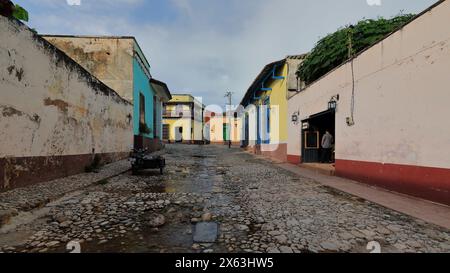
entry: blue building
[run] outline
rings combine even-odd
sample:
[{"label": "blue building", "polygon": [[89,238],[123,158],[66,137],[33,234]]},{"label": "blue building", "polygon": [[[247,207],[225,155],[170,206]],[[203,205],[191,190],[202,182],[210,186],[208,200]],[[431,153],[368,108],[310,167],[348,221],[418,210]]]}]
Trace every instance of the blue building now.
[{"label": "blue building", "polygon": [[43,37],[68,55],[101,81],[114,90],[121,96],[134,104],[133,117],[127,117],[133,124],[134,148],[147,148],[151,151],[157,150],[161,147],[162,129],[162,104],[169,101],[172,97],[166,84],[153,78],[150,71],[151,67],[149,62],[138,43],[134,37],[84,36],[77,36],[45,35]]}]

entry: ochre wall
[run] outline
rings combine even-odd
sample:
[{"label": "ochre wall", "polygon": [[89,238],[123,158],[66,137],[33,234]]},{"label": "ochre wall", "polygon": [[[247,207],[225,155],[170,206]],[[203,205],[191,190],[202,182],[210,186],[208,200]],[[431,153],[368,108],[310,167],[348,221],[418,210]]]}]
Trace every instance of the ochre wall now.
[{"label": "ochre wall", "polygon": [[64,52],[82,66],[88,71],[124,98],[133,102],[133,50],[134,40],[132,39],[106,37],[104,38],[100,37],[96,38],[92,37],[78,37],[44,36],[44,38]]},{"label": "ochre wall", "polygon": [[95,153],[108,162],[125,157],[133,142],[131,115],[133,106],[108,87],[94,78],[85,70],[66,55],[17,21],[0,16],[0,103],[0,190],[21,186],[77,173],[83,171],[84,167],[92,163]]},{"label": "ochre wall", "polygon": [[[183,131],[182,138],[184,142],[192,142],[199,143],[203,142],[203,106],[199,100],[190,95],[184,94],[172,94],[172,98],[169,103],[172,103],[164,106],[165,117],[163,119],[163,124],[169,125],[169,140],[172,142],[176,141],[175,127],[183,127]],[[191,116],[193,112],[194,117]],[[191,109],[193,105],[194,109]],[[179,116],[181,112],[182,116]]]},{"label": "ochre wall", "polygon": [[[270,91],[262,92],[259,99],[253,102],[253,105],[248,106],[245,111],[249,116],[249,143],[250,149],[262,154],[281,161],[287,161],[286,155],[288,136],[288,123],[287,112],[288,108],[287,97],[287,83],[288,73],[295,73],[295,71],[289,71],[287,63],[286,63],[276,71],[276,76],[283,76],[285,79],[272,79],[267,82],[265,87],[273,89]],[[266,109],[264,109],[264,101],[269,97],[270,105],[270,132],[268,136],[266,134],[267,122]],[[257,110],[256,105],[260,105],[260,128],[261,144],[257,145]],[[244,122],[244,115],[242,117],[241,133],[244,138],[245,135]]]},{"label": "ochre wall", "polygon": [[[212,143],[224,143],[223,133],[224,133],[223,127],[224,123],[229,124],[230,120],[229,118],[219,113],[215,113],[214,117],[209,117],[207,129],[210,131],[204,135],[208,135],[208,140]],[[241,139],[241,119],[232,117],[231,120],[232,125],[230,134],[232,143],[240,143]]]},{"label": "ochre wall", "polygon": [[270,118],[271,122],[270,127],[270,144],[287,144],[287,80],[288,73],[287,64],[285,64],[277,76],[282,76],[286,79],[274,80],[269,86],[273,90],[266,93],[270,96],[270,105],[271,109]]}]

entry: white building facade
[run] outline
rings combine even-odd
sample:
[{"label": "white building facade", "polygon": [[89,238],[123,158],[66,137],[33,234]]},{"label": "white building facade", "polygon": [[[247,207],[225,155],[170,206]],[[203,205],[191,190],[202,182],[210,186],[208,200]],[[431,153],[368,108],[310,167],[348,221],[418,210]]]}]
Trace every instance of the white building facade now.
[{"label": "white building facade", "polygon": [[299,92],[290,92],[288,107],[289,124],[288,129],[288,160],[293,163],[313,162],[318,159],[314,149],[325,129],[332,130],[335,138],[335,166],[337,175],[411,195],[450,205],[450,109],[449,105],[450,97],[450,1],[441,1],[420,15],[416,19],[348,62]]}]

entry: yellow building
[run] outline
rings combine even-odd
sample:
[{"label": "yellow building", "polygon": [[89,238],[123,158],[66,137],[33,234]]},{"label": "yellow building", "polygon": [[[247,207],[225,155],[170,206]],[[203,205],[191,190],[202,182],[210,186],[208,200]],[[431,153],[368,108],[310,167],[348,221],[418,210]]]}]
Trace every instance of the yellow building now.
[{"label": "yellow building", "polygon": [[163,118],[163,140],[168,143],[204,144],[203,131],[203,119],[204,105],[198,100],[191,95],[187,94],[174,94],[169,102],[164,103]]},{"label": "yellow building", "polygon": [[206,140],[213,144],[228,144],[231,139],[232,145],[240,145],[241,139],[241,118],[236,115],[237,114],[232,113],[228,115],[225,113],[220,113],[208,111],[205,111],[205,119],[204,136]]},{"label": "yellow building", "polygon": [[297,68],[306,55],[287,56],[285,59],[268,64],[264,68],[251,85],[245,95],[241,103],[244,108],[243,112],[241,116],[242,120],[242,145],[257,154],[262,154],[283,161],[287,161],[288,121],[287,109],[288,107],[288,97],[290,90],[299,90],[299,82],[296,75]]}]

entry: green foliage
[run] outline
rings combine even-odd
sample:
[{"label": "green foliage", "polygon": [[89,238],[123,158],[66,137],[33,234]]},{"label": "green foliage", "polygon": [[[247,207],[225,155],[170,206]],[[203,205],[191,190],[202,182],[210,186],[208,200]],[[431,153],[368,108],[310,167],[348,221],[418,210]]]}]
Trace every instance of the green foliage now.
[{"label": "green foliage", "polygon": [[[380,18],[376,20],[362,20],[355,26],[350,26],[340,29],[334,33],[327,36],[319,41],[315,47],[300,66],[296,74],[308,85],[315,81],[348,60],[350,55],[350,48],[352,56],[375,44],[388,34],[394,31],[412,19],[415,15],[409,14],[407,15],[401,15],[391,19]],[[350,42],[352,46],[350,47]]]},{"label": "green foliage", "polygon": [[28,22],[29,18],[28,12],[23,8],[20,5],[16,4],[14,8],[13,15],[13,17],[19,20],[25,21]]}]

